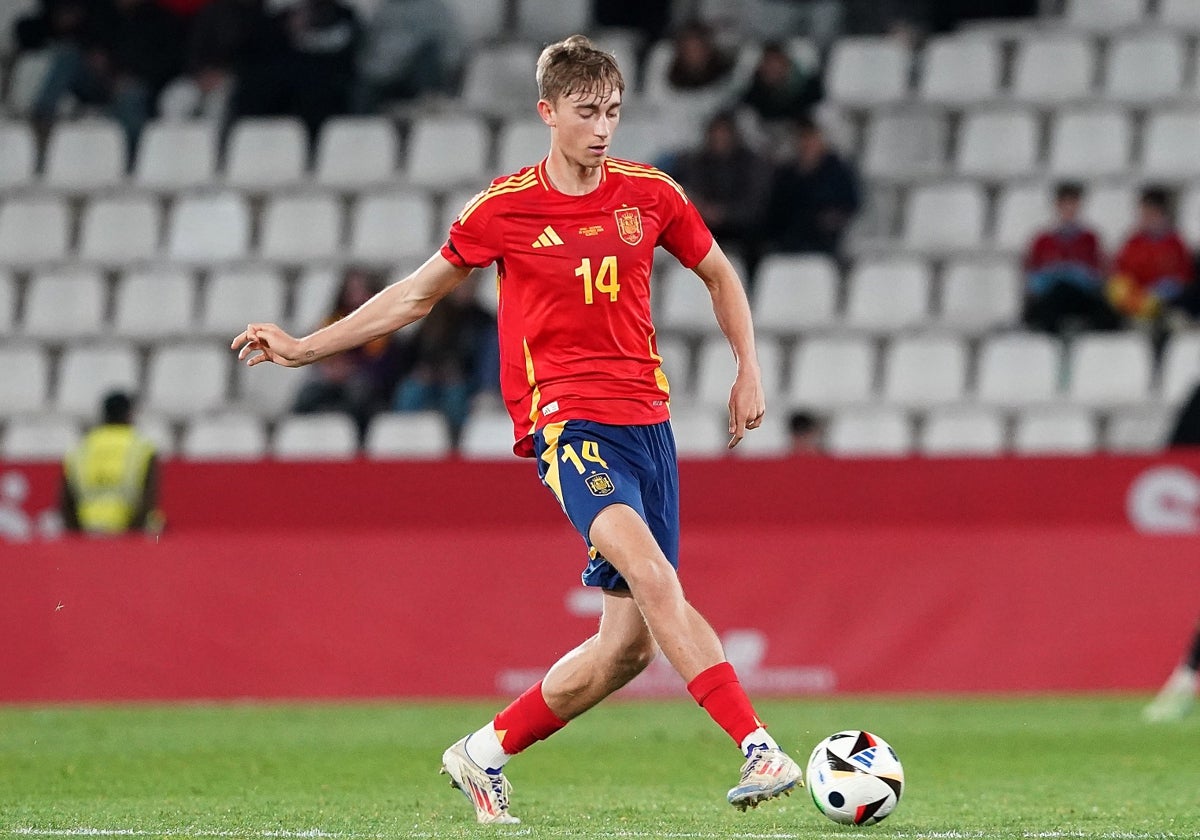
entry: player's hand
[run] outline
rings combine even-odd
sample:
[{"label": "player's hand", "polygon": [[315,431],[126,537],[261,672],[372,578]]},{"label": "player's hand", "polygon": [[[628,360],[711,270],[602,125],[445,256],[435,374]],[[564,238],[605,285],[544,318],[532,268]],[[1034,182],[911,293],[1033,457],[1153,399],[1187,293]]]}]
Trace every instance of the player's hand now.
[{"label": "player's hand", "polygon": [[263,362],[270,362],[287,367],[299,367],[309,361],[303,358],[300,342],[273,323],[248,324],[245,331],[238,335],[231,343],[231,349],[238,351],[238,360],[245,360],[248,366],[253,366]]},{"label": "player's hand", "polygon": [[727,449],[733,449],[744,437],[746,430],[758,428],[765,413],[765,401],[759,371],[739,373],[732,387],[729,404],[729,425],[728,430],[731,437]]}]

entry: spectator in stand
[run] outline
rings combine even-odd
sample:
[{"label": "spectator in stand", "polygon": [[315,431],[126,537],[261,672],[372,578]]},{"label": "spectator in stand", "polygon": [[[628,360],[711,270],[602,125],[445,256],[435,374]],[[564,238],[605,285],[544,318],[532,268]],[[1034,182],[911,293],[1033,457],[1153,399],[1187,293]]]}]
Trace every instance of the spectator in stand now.
[{"label": "spectator in stand", "polygon": [[822,83],[818,74],[804,72],[792,59],[784,45],[778,42],[770,42],[765,44],[750,84],[742,94],[741,102],[752,110],[761,121],[768,124],[796,120],[806,116],[823,97]]},{"label": "spectator in stand", "polygon": [[376,111],[380,102],[390,98],[413,99],[446,91],[452,62],[457,52],[454,40],[456,30],[453,15],[442,0],[382,0],[373,17],[358,58],[357,110],[366,113]]},{"label": "spectator in stand", "polygon": [[224,121],[237,78],[244,66],[257,54],[261,44],[269,43],[268,18],[264,9],[264,0],[211,0],[195,14],[186,48],[186,75],[177,78],[165,90],[160,102],[164,116],[176,118],[202,117]]},{"label": "spectator in stand", "polygon": [[[299,390],[293,408],[296,413],[342,412],[351,416],[358,426],[361,438],[365,436],[371,417],[383,409],[399,375],[400,357],[398,348],[388,335],[373,340],[355,350],[315,363],[310,377]],[[346,270],[336,296],[332,310],[322,326],[336,322],[351,312],[383,288],[385,280],[376,273],[361,267],[351,267]]]},{"label": "spectator in stand", "polygon": [[771,186],[771,166],[768,160],[748,145],[740,131],[733,112],[720,112],[709,121],[702,146],[678,155],[672,167],[672,173],[686,190],[708,226],[721,241],[738,249],[747,260],[748,275],[753,276],[753,263],[761,244],[759,232],[766,212]]},{"label": "spectator in stand", "polygon": [[1031,243],[1025,258],[1026,291],[1023,321],[1033,329],[1058,334],[1080,330],[1112,330],[1122,327],[1122,319],[1105,298],[1103,275],[1103,257],[1097,235],[1078,219],[1084,189],[1080,184],[1064,182],[1056,187],[1054,204],[1056,220],[1052,227],[1037,234]]},{"label": "spectator in stand", "polygon": [[1108,299],[1118,311],[1141,322],[1155,322],[1182,301],[1193,280],[1193,259],[1187,247],[1175,229],[1172,220],[1170,194],[1165,188],[1155,186],[1143,189],[1139,202],[1139,219],[1137,228],[1118,253],[1114,261],[1113,273],[1107,287]]},{"label": "spectator in stand", "polygon": [[769,201],[766,227],[771,249],[790,252],[819,252],[838,257],[844,233],[860,206],[860,191],[858,177],[853,167],[830,148],[819,125],[808,117],[798,120],[794,135],[794,157],[776,168],[772,193]]},{"label": "spectator in stand", "polygon": [[674,37],[674,52],[667,71],[667,80],[671,88],[685,92],[694,92],[718,87],[729,80],[734,66],[734,57],[721,48],[717,42],[712,28],[702,22],[694,21],[683,26]]}]

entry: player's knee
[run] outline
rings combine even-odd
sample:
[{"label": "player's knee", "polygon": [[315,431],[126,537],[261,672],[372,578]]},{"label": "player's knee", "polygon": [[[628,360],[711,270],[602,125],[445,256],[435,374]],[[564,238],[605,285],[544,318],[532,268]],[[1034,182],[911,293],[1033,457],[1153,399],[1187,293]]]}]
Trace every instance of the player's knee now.
[{"label": "player's knee", "polygon": [[640,603],[666,603],[683,597],[682,589],[675,570],[664,559],[660,562],[648,562],[638,565],[624,575],[636,600]]},{"label": "player's knee", "polygon": [[623,682],[633,679],[644,670],[657,656],[659,649],[653,638],[647,634],[624,647],[614,661],[614,667]]}]

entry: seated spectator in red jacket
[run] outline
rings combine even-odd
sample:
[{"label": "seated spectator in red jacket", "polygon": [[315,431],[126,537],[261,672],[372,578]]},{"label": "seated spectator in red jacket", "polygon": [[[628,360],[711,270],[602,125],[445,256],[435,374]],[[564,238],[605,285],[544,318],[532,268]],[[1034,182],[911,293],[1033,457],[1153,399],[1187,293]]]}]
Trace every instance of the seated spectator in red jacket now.
[{"label": "seated spectator in red jacket", "polygon": [[1082,186],[1075,183],[1062,183],[1056,188],[1055,199],[1056,220],[1053,226],[1035,236],[1025,257],[1026,297],[1023,319],[1031,328],[1053,333],[1082,329],[1107,330],[1119,328],[1123,322],[1104,296],[1103,257],[1097,235],[1079,221],[1079,213],[1083,192]]},{"label": "seated spectator in red jacket", "polygon": [[1116,310],[1143,321],[1155,320],[1167,309],[1175,306],[1190,288],[1193,281],[1193,260],[1188,248],[1175,229],[1172,221],[1170,196],[1166,188],[1150,187],[1143,190],[1139,202],[1139,226],[1115,257],[1113,273],[1107,288],[1108,296]]}]

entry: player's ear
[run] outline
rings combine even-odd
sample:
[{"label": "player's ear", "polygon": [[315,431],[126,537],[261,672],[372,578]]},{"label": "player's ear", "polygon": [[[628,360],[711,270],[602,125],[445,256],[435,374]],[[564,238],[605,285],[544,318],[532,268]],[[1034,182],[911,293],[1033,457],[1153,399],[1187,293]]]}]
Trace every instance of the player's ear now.
[{"label": "player's ear", "polygon": [[538,100],[537,107],[539,115],[544,123],[551,127],[555,127],[556,123],[556,115],[554,106],[546,100]]}]

